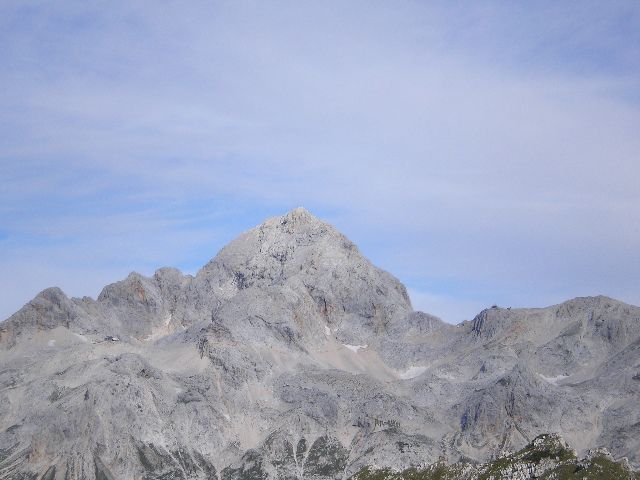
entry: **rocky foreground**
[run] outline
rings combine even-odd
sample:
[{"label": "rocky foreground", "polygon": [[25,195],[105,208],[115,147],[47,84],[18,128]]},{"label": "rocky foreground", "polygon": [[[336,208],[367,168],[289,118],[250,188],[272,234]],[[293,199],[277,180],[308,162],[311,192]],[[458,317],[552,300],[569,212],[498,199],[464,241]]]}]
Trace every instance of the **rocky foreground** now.
[{"label": "rocky foreground", "polygon": [[476,464],[461,462],[449,465],[442,461],[425,467],[414,467],[399,471],[366,467],[352,477],[351,480],[521,480],[536,479],[559,480],[585,479],[602,480],[633,480],[640,479],[640,472],[633,472],[626,458],[617,463],[606,449],[589,450],[584,458],[579,459],[576,454],[558,435],[540,435],[524,448],[513,454],[504,456],[485,463]]},{"label": "rocky foreground", "polygon": [[414,311],[404,286],[391,275],[373,266],[345,236],[301,208],[241,234],[193,277],[165,267],[149,278],[136,273],[103,289],[98,298],[69,298],[56,287],[44,291],[0,325],[0,479],[188,479],[247,480],[270,478],[347,478],[386,468],[396,471],[433,463],[438,468],[474,468],[478,479],[488,471],[476,465],[521,449],[541,434],[558,433],[583,457],[590,449],[606,447],[615,461],[626,456],[632,469],[640,466],[640,308],[605,297],[578,298],[543,309],[488,308],[471,321],[452,326],[431,315]]}]

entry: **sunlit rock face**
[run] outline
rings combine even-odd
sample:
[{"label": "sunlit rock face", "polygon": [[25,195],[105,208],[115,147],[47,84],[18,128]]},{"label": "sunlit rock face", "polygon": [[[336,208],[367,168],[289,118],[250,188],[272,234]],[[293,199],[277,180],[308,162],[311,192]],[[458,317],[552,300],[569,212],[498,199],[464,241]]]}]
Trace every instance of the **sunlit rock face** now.
[{"label": "sunlit rock face", "polygon": [[541,433],[560,433],[579,453],[595,447],[607,447],[615,458],[625,456],[637,466],[640,454],[640,309],[605,297],[579,298],[544,309],[486,309],[472,321],[453,326],[423,312],[413,312],[404,286],[391,275],[373,266],[343,234],[303,209],[296,209],[242,234],[192,277],[166,267],[148,278],[136,273],[103,289],[97,300],[69,298],[58,288],[47,289],[0,325],[0,479],[29,478],[64,479],[184,479],[344,478],[368,466],[402,468],[438,461],[481,460],[522,447]]}]

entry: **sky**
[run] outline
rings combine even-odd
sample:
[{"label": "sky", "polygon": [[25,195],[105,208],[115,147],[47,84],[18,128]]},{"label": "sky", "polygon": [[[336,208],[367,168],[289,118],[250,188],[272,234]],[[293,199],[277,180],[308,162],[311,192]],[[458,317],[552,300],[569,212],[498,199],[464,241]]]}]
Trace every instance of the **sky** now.
[{"label": "sky", "polygon": [[69,296],[97,296],[102,287],[136,271],[149,275],[161,266],[174,266],[193,274],[239,233],[301,205],[339,228],[377,265],[398,277],[408,288],[414,307],[457,324],[489,306],[547,306],[578,296],[603,294],[640,306],[640,1],[320,1],[111,1],[107,2],[4,0],[0,4],[0,319],[6,318],[46,287],[59,285]]}]

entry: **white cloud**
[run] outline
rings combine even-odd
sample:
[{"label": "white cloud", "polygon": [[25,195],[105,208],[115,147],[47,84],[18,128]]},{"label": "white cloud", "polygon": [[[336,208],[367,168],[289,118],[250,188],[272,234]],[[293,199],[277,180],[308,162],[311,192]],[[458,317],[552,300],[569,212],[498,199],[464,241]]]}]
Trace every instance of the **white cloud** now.
[{"label": "white cloud", "polygon": [[[3,284],[24,269],[40,267],[56,275],[30,276],[1,302],[0,317],[25,301],[42,281],[61,283],[72,277],[96,277],[96,284],[124,268],[142,270],[167,263],[196,265],[213,255],[222,241],[260,221],[261,216],[303,204],[337,224],[379,264],[409,284],[422,308],[456,322],[490,303],[544,304],[579,294],[605,293],[638,303],[636,265],[640,264],[639,135],[637,37],[638,8],[624,2],[612,6],[542,4],[536,9],[490,4],[457,7],[450,4],[291,3],[215,2],[186,7],[182,4],[112,3],[109,9],[71,2],[47,5],[6,2],[2,7],[0,96],[0,172],[4,180],[0,203]],[[83,258],[83,266],[48,259],[52,251],[56,258]],[[79,281],[72,294],[84,293]]]}]

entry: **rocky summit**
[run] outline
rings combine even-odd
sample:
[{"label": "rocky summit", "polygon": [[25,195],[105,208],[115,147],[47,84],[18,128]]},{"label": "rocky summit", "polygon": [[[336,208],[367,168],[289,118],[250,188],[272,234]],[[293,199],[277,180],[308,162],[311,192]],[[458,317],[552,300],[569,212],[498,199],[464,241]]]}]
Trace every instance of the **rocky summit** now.
[{"label": "rocky summit", "polygon": [[[303,209],[296,209],[239,235],[193,277],[167,267],[148,277],[135,273],[103,289],[98,298],[68,298],[58,287],[45,290],[0,325],[0,479],[196,479],[241,480],[314,478],[336,479],[436,465],[450,465],[489,475],[492,458],[513,459],[500,465],[533,475],[525,446],[547,434],[560,435],[581,459],[595,448],[607,448],[611,458],[632,469],[640,466],[640,308],[605,297],[584,297],[546,308],[488,308],[467,322],[452,326],[433,316],[413,310],[405,288],[395,277],[373,266],[347,237]],[[566,460],[564,452],[553,457],[558,465]]]}]

